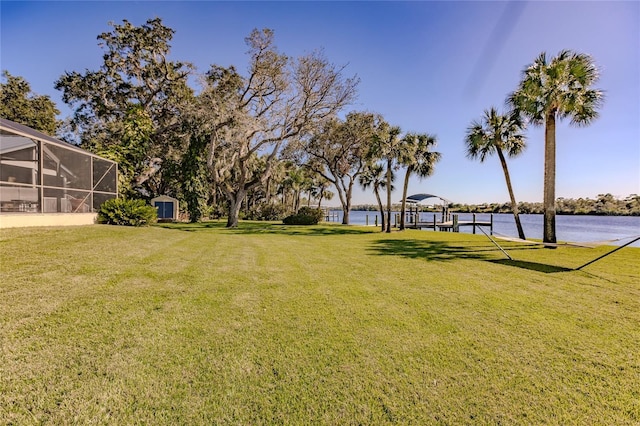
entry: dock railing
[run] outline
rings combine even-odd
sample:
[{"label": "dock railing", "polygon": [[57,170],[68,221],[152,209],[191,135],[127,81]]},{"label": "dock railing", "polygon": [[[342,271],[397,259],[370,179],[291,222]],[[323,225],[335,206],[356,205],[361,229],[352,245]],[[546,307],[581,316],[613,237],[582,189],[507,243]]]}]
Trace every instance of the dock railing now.
[{"label": "dock railing", "polygon": [[471,221],[463,221],[459,220],[459,215],[454,213],[450,215],[450,220],[448,217],[444,217],[439,222],[437,219],[438,214],[433,214],[433,221],[422,221],[418,218],[409,222],[409,227],[417,229],[429,229],[443,231],[459,232],[460,227],[470,226],[473,228],[472,233],[476,235],[476,227],[481,226],[489,227],[490,233],[493,234],[493,214],[490,214],[490,221],[478,221],[475,213],[473,213]]}]

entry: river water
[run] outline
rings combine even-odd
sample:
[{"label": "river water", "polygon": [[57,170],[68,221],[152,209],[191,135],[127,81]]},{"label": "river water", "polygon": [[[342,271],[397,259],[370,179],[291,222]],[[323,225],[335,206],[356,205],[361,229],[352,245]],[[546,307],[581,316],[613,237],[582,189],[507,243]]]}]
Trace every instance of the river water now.
[{"label": "river water", "polygon": [[[579,242],[601,242],[608,241],[607,245],[621,245],[630,241],[629,237],[640,236],[640,216],[597,216],[575,215],[556,215],[556,231],[558,241]],[[526,237],[530,239],[542,239],[543,216],[539,214],[521,214],[520,218]],[[512,214],[493,214],[494,229],[494,233],[505,236],[518,237],[514,219]],[[365,225],[368,217],[369,225],[373,225],[377,216],[379,221],[379,213],[371,211],[350,211],[350,224],[355,225]],[[490,214],[476,214],[476,221],[490,221]],[[459,221],[472,221],[472,214],[459,213]],[[340,223],[342,219],[342,211],[331,211],[336,216],[331,220]],[[421,213],[421,220],[433,221],[433,213]],[[460,227],[460,232],[471,233],[473,227]],[[640,240],[631,245],[640,248]],[[441,215],[437,214],[437,219],[440,220]],[[609,241],[622,239],[618,241]]]}]

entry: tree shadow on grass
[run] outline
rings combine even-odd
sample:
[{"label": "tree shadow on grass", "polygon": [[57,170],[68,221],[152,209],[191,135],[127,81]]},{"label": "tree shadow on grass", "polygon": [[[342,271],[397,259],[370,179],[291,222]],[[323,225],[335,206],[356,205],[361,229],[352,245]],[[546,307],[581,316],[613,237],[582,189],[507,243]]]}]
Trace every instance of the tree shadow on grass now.
[{"label": "tree shadow on grass", "polygon": [[308,236],[352,235],[359,235],[371,233],[375,231],[358,227],[352,227],[348,225],[288,225],[278,224],[266,225],[262,224],[259,226],[248,226],[242,225],[237,228],[229,229],[225,230],[231,233],[242,234],[272,234],[285,235]]},{"label": "tree shadow on grass", "polygon": [[159,223],[154,226],[164,229],[171,230],[176,230],[188,232],[208,231],[216,229],[224,229],[224,222],[203,222],[197,223],[177,222],[175,223]]},{"label": "tree shadow on grass", "polygon": [[418,240],[406,239],[382,239],[374,241],[370,250],[375,254],[386,256],[401,256],[413,259],[423,259],[429,261],[449,261],[457,259],[472,259],[485,260],[495,256],[496,249],[486,245],[472,244],[468,244],[462,245],[439,241]]},{"label": "tree shadow on grass", "polygon": [[215,230],[221,232],[232,234],[254,235],[263,234],[312,236],[347,235],[357,235],[373,233],[377,232],[377,228],[372,228],[344,225],[285,225],[280,222],[276,223],[270,222],[241,222],[237,228],[226,228],[226,222],[222,221],[214,222],[188,223],[159,224],[158,227],[189,232],[203,232]]},{"label": "tree shadow on grass", "polygon": [[[550,273],[574,271],[574,269],[532,262],[495,258],[505,256],[495,245],[474,241],[459,241],[457,245],[450,242],[406,239],[382,239],[374,242],[371,251],[379,255],[390,255],[401,256],[414,259],[423,259],[429,261],[450,261],[458,259],[472,259],[486,261],[498,264],[522,268],[539,272]],[[510,252],[516,250],[540,250],[540,248],[527,245],[514,245],[505,248]]]},{"label": "tree shadow on grass", "polygon": [[550,273],[567,272],[574,271],[574,269],[559,266],[544,264],[533,262],[504,259],[498,260],[488,260],[492,263],[516,267],[529,270],[546,273]]}]

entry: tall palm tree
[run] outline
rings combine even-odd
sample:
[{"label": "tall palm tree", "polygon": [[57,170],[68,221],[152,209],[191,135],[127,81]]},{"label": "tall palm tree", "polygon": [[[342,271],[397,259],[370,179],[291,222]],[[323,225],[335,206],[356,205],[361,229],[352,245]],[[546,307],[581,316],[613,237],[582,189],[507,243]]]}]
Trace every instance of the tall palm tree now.
[{"label": "tall palm tree", "polygon": [[522,78],[517,89],[509,96],[508,101],[512,107],[529,119],[532,124],[545,126],[545,146],[544,191],[543,201],[544,209],[543,242],[556,243],[555,204],[556,147],[556,121],[569,117],[571,125],[586,126],[598,117],[597,109],[601,106],[603,99],[603,91],[590,87],[598,80],[599,74],[593,59],[588,55],[564,50],[548,62],[545,52],[541,53],[523,72]]},{"label": "tall palm tree", "polygon": [[489,156],[495,153],[498,155],[504,174],[519,238],[526,239],[519,216],[518,206],[515,198],[504,152],[510,157],[514,157],[520,154],[526,147],[525,137],[523,133],[524,125],[518,113],[511,113],[503,115],[499,114],[495,107],[484,111],[484,117],[479,121],[473,121],[467,130],[465,140],[467,151],[467,158],[478,159],[482,162]]},{"label": "tall palm tree", "polygon": [[[380,195],[380,189],[385,188],[387,184],[386,181],[385,169],[383,165],[377,163],[367,164],[362,174],[359,177],[359,182],[363,189],[367,189],[371,186],[376,197],[381,217],[381,231],[385,231],[385,218],[384,209]],[[392,173],[391,180],[392,182],[394,178]]]},{"label": "tall palm tree", "polygon": [[406,166],[406,171],[404,181],[400,220],[400,230],[405,230],[405,220],[406,202],[408,186],[410,176],[414,173],[421,179],[429,176],[433,174],[435,163],[439,161],[441,157],[440,152],[432,152],[431,148],[437,144],[437,140],[434,135],[424,134],[415,134],[411,133],[406,135],[403,139],[406,145],[407,149],[401,153],[399,160],[400,165]]},{"label": "tall palm tree", "polygon": [[384,161],[386,165],[387,213],[386,228],[386,232],[391,233],[391,193],[392,189],[391,185],[393,172],[398,166],[398,160],[403,154],[403,152],[406,148],[406,143],[400,138],[401,130],[399,126],[390,126],[386,125],[382,131],[375,135],[374,140],[374,146],[372,149],[372,157],[380,159]]}]

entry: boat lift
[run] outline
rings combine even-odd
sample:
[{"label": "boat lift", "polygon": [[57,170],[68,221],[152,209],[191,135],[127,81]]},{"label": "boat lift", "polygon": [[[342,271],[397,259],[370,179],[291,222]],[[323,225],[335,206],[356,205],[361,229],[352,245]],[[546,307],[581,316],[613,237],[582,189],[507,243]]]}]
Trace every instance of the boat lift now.
[{"label": "boat lift", "polygon": [[[460,221],[457,214],[452,214],[448,208],[453,202],[440,196],[431,194],[421,193],[408,196],[405,200],[409,206],[408,212],[409,218],[406,227],[416,229],[430,229],[444,231],[449,231],[458,232],[461,226],[472,226],[474,235],[476,232],[476,227],[485,226],[489,227],[492,234],[493,230],[493,214],[490,221],[478,221],[474,212],[472,221]],[[421,220],[418,204],[423,201],[430,198],[439,198],[442,202],[442,209],[439,221],[438,214],[433,214],[433,220]]]}]

